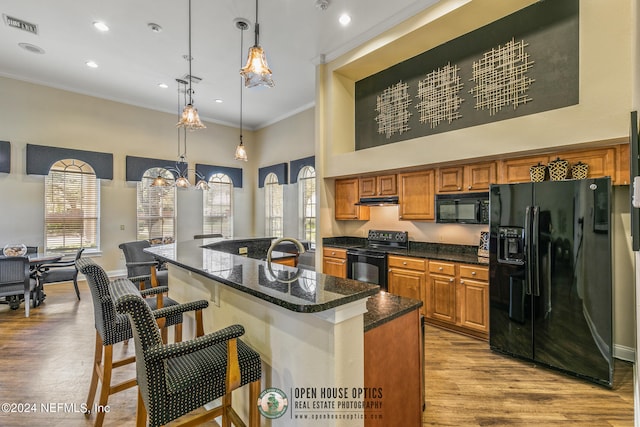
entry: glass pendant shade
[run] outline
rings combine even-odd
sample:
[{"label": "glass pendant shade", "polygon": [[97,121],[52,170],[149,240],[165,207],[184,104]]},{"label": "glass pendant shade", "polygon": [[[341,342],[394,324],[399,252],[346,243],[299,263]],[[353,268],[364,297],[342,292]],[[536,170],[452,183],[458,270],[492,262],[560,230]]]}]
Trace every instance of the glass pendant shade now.
[{"label": "glass pendant shade", "polygon": [[241,141],[239,145],[236,147],[235,156],[235,160],[249,161],[248,160],[247,153],[245,147]]},{"label": "glass pendant shade", "polygon": [[196,184],[195,187],[196,189],[205,191],[210,189],[208,183],[204,179],[200,179]]},{"label": "glass pendant shade", "polygon": [[242,68],[240,74],[245,78],[245,86],[249,88],[262,85],[264,86],[273,87],[274,83],[272,79],[272,73],[267,63],[265,54],[262,48],[258,45],[255,45],[249,49],[248,57],[246,65]]},{"label": "glass pendant shade", "polygon": [[183,127],[192,130],[203,129],[207,127],[200,121],[197,109],[190,103],[185,106],[183,110],[179,121],[175,127]]},{"label": "glass pendant shade", "polygon": [[191,184],[187,178],[188,177],[181,176],[176,180],[175,185],[176,187],[181,188],[188,188],[192,185]]},{"label": "glass pendant shade", "polygon": [[152,181],[151,186],[152,187],[168,187],[171,185],[165,178],[161,176],[158,176]]}]

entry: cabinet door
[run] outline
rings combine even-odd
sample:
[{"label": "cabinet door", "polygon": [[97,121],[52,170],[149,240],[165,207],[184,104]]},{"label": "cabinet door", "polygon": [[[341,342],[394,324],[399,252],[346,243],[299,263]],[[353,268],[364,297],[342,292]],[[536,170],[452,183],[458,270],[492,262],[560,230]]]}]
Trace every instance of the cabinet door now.
[{"label": "cabinet door", "polygon": [[459,303],[460,307],[460,324],[464,327],[488,334],[489,330],[489,313],[488,284],[487,282],[465,279],[460,279]]},{"label": "cabinet door", "polygon": [[347,269],[346,260],[344,259],[327,257],[323,257],[323,273],[327,275],[343,278],[346,278],[347,273]]},{"label": "cabinet door", "polygon": [[482,163],[464,166],[464,178],[465,182],[464,186],[466,191],[483,191],[489,189],[490,185],[497,182],[496,169],[496,162],[488,162],[486,163]]},{"label": "cabinet door", "polygon": [[429,277],[429,290],[427,298],[427,317],[432,319],[455,324],[456,320],[456,289],[454,277],[448,276],[443,276],[431,274]]},{"label": "cabinet door", "polygon": [[383,196],[389,196],[398,194],[397,183],[397,176],[395,174],[391,175],[377,176],[377,187],[378,195]]},{"label": "cabinet door", "polygon": [[402,174],[399,175],[399,213],[400,220],[435,220],[434,193],[434,174],[434,170],[427,170],[418,172]]},{"label": "cabinet door", "polygon": [[437,171],[437,193],[455,192],[463,191],[463,167],[448,167],[446,168],[439,168]]},{"label": "cabinet door", "polygon": [[615,148],[611,147],[611,148],[598,149],[583,151],[577,151],[565,153],[560,153],[555,156],[552,156],[552,160],[558,158],[568,161],[570,168],[579,162],[584,163],[588,165],[588,178],[596,178],[609,176],[614,184],[616,180],[615,155]]},{"label": "cabinet door", "polygon": [[530,167],[540,163],[544,165],[548,164],[549,160],[549,156],[539,156],[535,157],[531,157],[501,161],[500,170],[500,178],[499,182],[505,184],[525,182],[531,182],[530,173]]},{"label": "cabinet door", "polygon": [[376,177],[365,177],[363,178],[359,178],[359,185],[360,197],[371,197],[377,195],[376,186]]},{"label": "cabinet door", "polygon": [[358,206],[354,204],[359,201],[359,182],[357,178],[350,179],[339,179],[335,181],[335,220],[369,220],[369,208],[365,206]]},{"label": "cabinet door", "polygon": [[390,268],[388,276],[388,284],[389,292],[393,294],[422,301],[423,301],[423,291],[425,284],[426,275],[424,272],[400,269],[396,268]]}]

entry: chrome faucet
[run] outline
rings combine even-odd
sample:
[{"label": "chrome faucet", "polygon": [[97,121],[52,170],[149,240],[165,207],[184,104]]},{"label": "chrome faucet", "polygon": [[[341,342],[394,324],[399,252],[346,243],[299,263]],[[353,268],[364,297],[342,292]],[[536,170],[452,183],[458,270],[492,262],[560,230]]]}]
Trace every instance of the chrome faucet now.
[{"label": "chrome faucet", "polygon": [[267,262],[270,264],[272,261],[272,252],[277,245],[284,241],[288,241],[295,244],[297,248],[299,254],[305,253],[305,249],[302,243],[296,239],[291,237],[283,237],[274,241],[269,248],[267,252]]}]

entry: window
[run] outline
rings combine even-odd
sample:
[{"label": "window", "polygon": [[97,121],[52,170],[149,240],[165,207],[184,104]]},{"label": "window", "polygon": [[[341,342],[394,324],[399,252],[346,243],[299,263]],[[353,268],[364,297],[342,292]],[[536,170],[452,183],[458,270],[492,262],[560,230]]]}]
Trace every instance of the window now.
[{"label": "window", "polygon": [[212,176],[209,180],[209,191],[203,191],[203,234],[209,234],[218,233],[227,238],[233,237],[233,219],[232,200],[233,188],[231,180],[226,174],[219,173]]},{"label": "window", "polygon": [[71,252],[82,247],[89,249],[99,249],[99,182],[92,167],[85,162],[73,159],[65,159],[54,163],[45,179],[45,251],[66,252]]},{"label": "window", "polygon": [[306,166],[300,170],[298,177],[300,214],[299,216],[301,220],[299,236],[303,240],[315,242],[316,234],[316,179],[314,167]]},{"label": "window", "polygon": [[283,237],[283,192],[282,185],[279,184],[277,176],[270,172],[265,179],[265,213],[266,221],[265,232],[267,236],[279,237]]},{"label": "window", "polygon": [[173,184],[174,178],[171,172],[163,168],[153,168],[146,170],[141,181],[137,183],[137,240],[162,239],[166,242],[175,241],[175,208],[176,190],[173,185],[165,187],[157,186],[152,188],[151,184],[156,177],[161,176],[165,178],[169,183]]}]

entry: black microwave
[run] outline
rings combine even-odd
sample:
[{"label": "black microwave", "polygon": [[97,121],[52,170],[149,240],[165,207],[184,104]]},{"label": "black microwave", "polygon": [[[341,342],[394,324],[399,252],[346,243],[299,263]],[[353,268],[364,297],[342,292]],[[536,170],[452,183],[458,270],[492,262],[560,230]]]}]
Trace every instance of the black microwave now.
[{"label": "black microwave", "polygon": [[442,223],[484,224],[489,224],[489,192],[481,193],[438,194],[435,199],[436,205],[436,223]]}]

